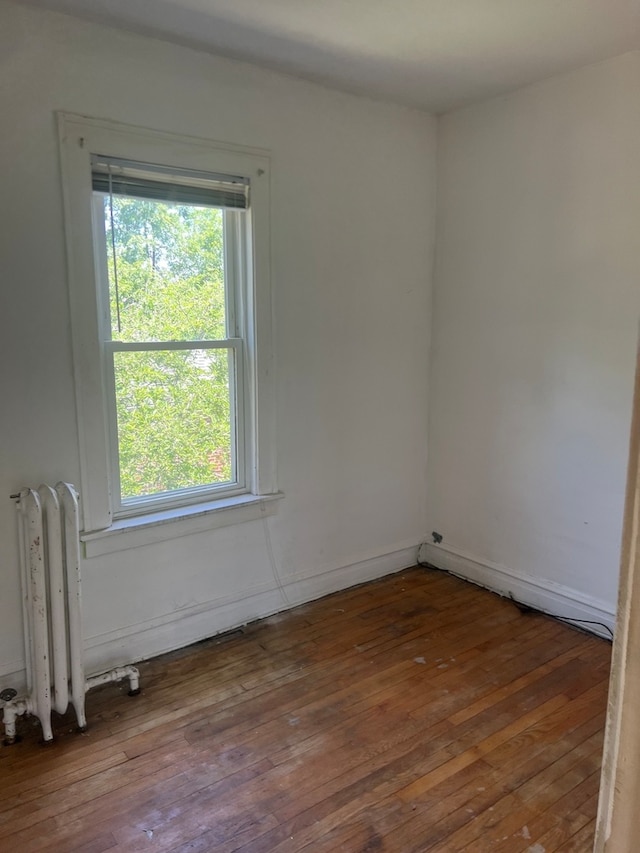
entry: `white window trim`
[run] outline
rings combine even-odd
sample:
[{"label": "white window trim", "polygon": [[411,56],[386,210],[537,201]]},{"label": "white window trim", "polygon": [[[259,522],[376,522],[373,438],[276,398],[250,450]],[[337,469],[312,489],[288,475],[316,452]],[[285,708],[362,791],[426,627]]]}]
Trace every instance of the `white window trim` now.
[{"label": "white window trim", "polygon": [[[109,457],[109,438],[99,326],[99,299],[92,218],[91,153],[102,154],[133,160],[243,176],[251,179],[250,211],[252,240],[247,249],[248,284],[243,295],[247,320],[244,386],[246,466],[246,489],[235,506],[227,494],[218,502],[226,517],[236,507],[246,513],[246,507],[266,496],[277,496],[274,365],[270,273],[269,195],[270,163],[267,151],[162,132],[60,112],[58,118],[67,254],[81,476],[80,487],[84,537],[88,541],[94,531],[121,532],[123,528],[140,529],[157,524],[158,509],[113,523]],[[198,504],[170,509],[171,521],[197,514]],[[218,503],[210,493],[204,499],[207,512],[215,511]]]},{"label": "white window trim", "polygon": [[153,512],[145,515],[115,520],[109,528],[81,534],[85,557],[90,558],[177,538],[243,522],[254,521],[275,514],[278,500],[283,497],[282,492],[272,495],[256,496],[247,494]]}]

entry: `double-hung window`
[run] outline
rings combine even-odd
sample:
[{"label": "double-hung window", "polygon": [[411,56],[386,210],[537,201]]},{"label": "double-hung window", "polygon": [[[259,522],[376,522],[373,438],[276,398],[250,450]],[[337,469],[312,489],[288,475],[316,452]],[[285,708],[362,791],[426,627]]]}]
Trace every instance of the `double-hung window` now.
[{"label": "double-hung window", "polygon": [[114,521],[205,503],[227,505],[234,499],[275,493],[273,444],[271,334],[268,257],[268,159],[264,153],[65,115],[60,117],[61,142],[80,443],[84,530],[106,528]]},{"label": "double-hung window", "polygon": [[115,512],[123,513],[245,488],[242,303],[244,231],[241,222],[249,204],[249,182],[245,178],[161,167],[92,154],[94,213],[103,356]]}]

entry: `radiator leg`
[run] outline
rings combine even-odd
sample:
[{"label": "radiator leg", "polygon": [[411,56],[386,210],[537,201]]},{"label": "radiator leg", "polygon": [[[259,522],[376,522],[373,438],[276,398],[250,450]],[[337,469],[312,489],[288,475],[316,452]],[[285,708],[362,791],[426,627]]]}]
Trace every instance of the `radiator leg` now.
[{"label": "radiator leg", "polygon": [[48,717],[43,720],[41,718],[41,723],[43,735],[43,739],[45,743],[51,742],[53,739],[53,732],[50,717]]},{"label": "radiator leg", "polygon": [[86,712],[85,711],[84,704],[77,706],[72,702],[76,716],[77,724],[77,730],[80,732],[85,732],[87,728]]}]

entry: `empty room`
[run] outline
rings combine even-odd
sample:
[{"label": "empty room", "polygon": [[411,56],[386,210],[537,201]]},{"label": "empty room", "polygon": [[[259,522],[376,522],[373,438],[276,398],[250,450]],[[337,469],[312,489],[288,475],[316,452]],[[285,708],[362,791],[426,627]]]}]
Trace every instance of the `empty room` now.
[{"label": "empty room", "polygon": [[607,708],[612,654],[621,685],[630,647],[618,608],[620,568],[635,552],[630,453],[640,298],[640,3],[635,0],[325,0],[321,3],[289,0],[0,0],[2,452],[0,456],[0,712],[2,716],[0,850],[186,853],[300,851],[570,853],[630,853],[613,804],[618,753],[633,752]]}]

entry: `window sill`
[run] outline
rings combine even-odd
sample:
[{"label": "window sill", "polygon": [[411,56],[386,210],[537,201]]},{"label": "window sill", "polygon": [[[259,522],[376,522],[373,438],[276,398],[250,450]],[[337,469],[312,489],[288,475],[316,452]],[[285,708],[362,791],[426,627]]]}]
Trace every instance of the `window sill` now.
[{"label": "window sill", "polygon": [[172,509],[159,511],[136,517],[116,520],[108,529],[81,533],[80,537],[86,559],[124,550],[154,544],[158,542],[198,533],[229,525],[255,520],[275,514],[278,500],[284,497],[282,493],[266,495],[244,495]]}]

